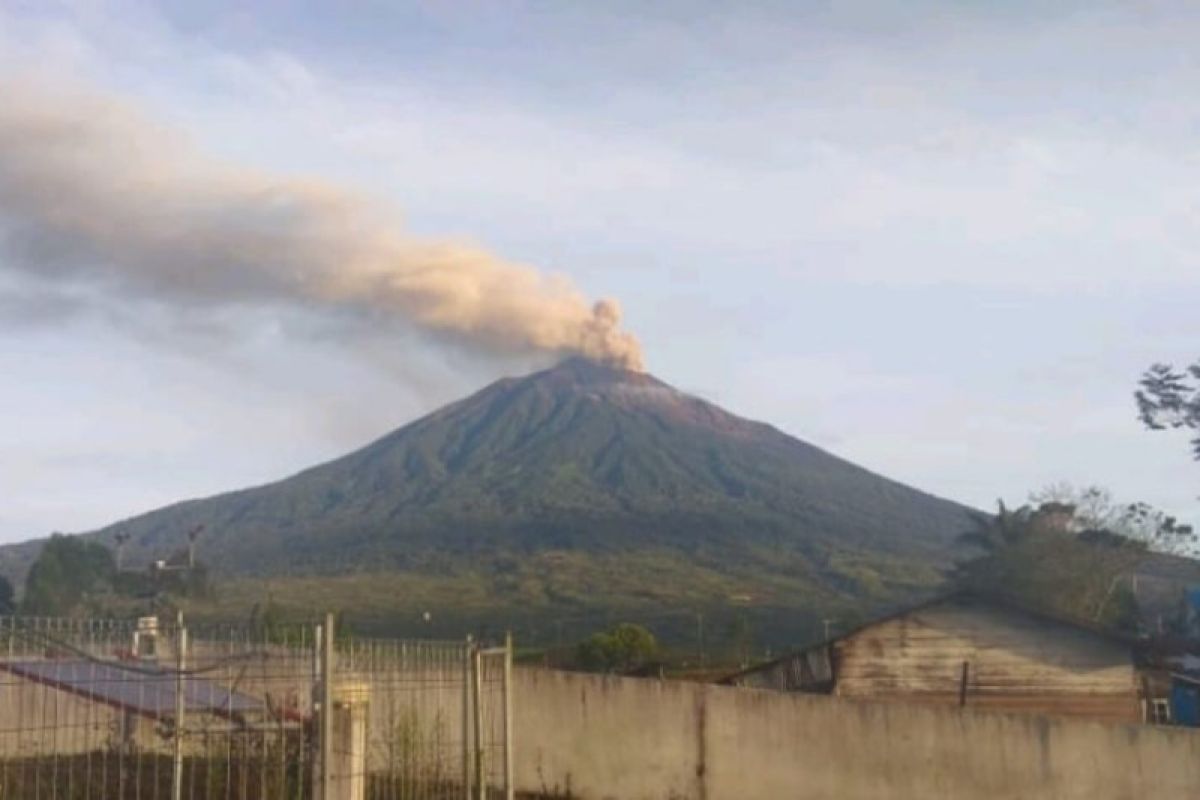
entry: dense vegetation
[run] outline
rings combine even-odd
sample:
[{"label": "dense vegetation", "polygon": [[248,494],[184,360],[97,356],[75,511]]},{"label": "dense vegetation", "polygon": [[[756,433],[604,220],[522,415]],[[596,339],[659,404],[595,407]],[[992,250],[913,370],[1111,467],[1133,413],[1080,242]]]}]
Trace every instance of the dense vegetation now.
[{"label": "dense vegetation", "polygon": [[1130,541],[1097,533],[1096,537],[1080,536],[1044,525],[1042,516],[1026,507],[1012,511],[1001,507],[999,515],[967,534],[967,540],[984,550],[982,555],[961,565],[958,575],[962,585],[983,593],[1013,598],[1028,606],[1116,628],[1135,629],[1138,617],[1129,586],[1121,581],[1145,555],[1145,547]]},{"label": "dense vegetation", "polygon": [[1007,597],[1029,606],[1078,620],[1132,632],[1147,624],[1154,609],[1140,607],[1140,601],[1152,602],[1152,597],[1134,592],[1135,578],[1146,564],[1162,558],[1162,553],[1189,552],[1195,547],[1196,535],[1192,528],[1142,503],[1116,504],[1105,490],[1093,487],[1077,491],[1061,485],[1033,495],[1038,505],[1009,509],[1002,502],[995,516],[979,516],[974,527],[963,534],[962,541],[973,548],[977,554],[959,565],[956,577],[960,585],[983,593]]},{"label": "dense vegetation", "polygon": [[621,623],[609,630],[595,633],[579,644],[576,649],[576,657],[579,667],[593,671],[628,673],[646,665],[658,653],[658,644],[652,633],[642,626],[629,623]]},{"label": "dense vegetation", "polygon": [[12,614],[16,609],[16,600],[15,591],[10,581],[2,576],[0,576],[0,614]]},{"label": "dense vegetation", "polygon": [[28,573],[21,610],[26,614],[44,616],[66,616],[78,611],[85,601],[94,602],[99,596],[113,592],[117,571],[112,551],[102,544],[75,537],[56,534],[48,540]]},{"label": "dense vegetation", "polygon": [[201,565],[185,570],[121,571],[117,566],[113,551],[100,542],[81,537],[56,534],[49,538],[41,549],[26,578],[24,595],[18,608],[10,601],[10,606],[26,615],[47,616],[107,615],[138,608],[147,613],[169,599],[205,598],[208,588],[206,570]]}]

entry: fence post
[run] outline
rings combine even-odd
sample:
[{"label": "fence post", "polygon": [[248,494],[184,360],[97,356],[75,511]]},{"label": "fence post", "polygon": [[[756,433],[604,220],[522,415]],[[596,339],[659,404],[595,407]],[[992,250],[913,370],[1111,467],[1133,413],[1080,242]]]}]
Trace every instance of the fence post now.
[{"label": "fence post", "polygon": [[475,770],[476,788],[478,800],[487,800],[487,783],[485,771],[485,764],[483,718],[483,656],[482,649],[477,643],[472,650],[473,682],[474,742]]},{"label": "fence post", "polygon": [[504,664],[503,669],[504,731],[503,753],[504,757],[504,778],[505,800],[515,800],[515,786],[513,744],[513,687],[512,683],[513,667],[513,642],[511,630],[505,636]]},{"label": "fence post", "polygon": [[333,730],[334,641],[334,615],[327,612],[322,630],[322,654],[320,737],[320,748],[322,787],[321,800],[332,800]]},{"label": "fence post", "polygon": [[183,621],[183,613],[179,612],[177,618],[177,640],[175,702],[175,720],[173,764],[172,800],[182,800],[183,756],[183,732],[186,711],[185,692],[186,686],[184,673],[186,666],[187,631]]},{"label": "fence post", "polygon": [[463,691],[462,696],[462,774],[463,796],[464,800],[472,800],[471,781],[471,759],[470,755],[471,739],[471,685],[472,663],[472,637],[468,634],[463,651],[462,678]]}]

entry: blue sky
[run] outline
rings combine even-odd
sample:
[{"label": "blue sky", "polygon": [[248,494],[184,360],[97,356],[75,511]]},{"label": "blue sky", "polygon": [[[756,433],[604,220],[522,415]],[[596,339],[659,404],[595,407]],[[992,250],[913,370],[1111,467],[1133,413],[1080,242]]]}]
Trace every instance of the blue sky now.
[{"label": "blue sky", "polygon": [[[1182,438],[1141,431],[1130,394],[1144,365],[1199,357],[1200,246],[1200,9],[1193,4],[777,3],[712,4],[450,3],[164,4],[7,2],[0,11],[0,70],[114,95],[211,156],[258,170],[306,176],[363,191],[400,209],[409,232],[476,243],[508,258],[568,277],[589,296],[618,298],[656,376],[910,484],[978,506],[1022,498],[1049,482],[1098,483],[1200,522],[1200,473]],[[7,267],[0,250],[0,477],[6,486],[0,540],[90,528],[167,502],[274,479],[361,444],[498,376],[528,370],[545,360],[444,345],[402,325],[350,329],[311,309],[250,304],[217,312],[148,307],[86,283]]]}]

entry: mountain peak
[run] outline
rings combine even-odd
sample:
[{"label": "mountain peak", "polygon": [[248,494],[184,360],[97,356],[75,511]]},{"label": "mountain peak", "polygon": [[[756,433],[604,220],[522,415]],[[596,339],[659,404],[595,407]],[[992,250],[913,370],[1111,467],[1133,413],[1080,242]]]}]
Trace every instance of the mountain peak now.
[{"label": "mountain peak", "polygon": [[714,412],[725,414],[706,402],[680,391],[648,373],[626,369],[613,363],[597,361],[582,357],[572,357],[551,368],[515,380],[515,384],[561,397],[571,395],[584,397],[627,408],[653,408],[660,412],[672,408],[677,414],[692,415],[701,410],[706,419]]},{"label": "mountain peak", "polygon": [[647,381],[661,383],[647,373],[630,370],[611,362],[599,361],[580,356],[573,356],[544,371],[528,376],[535,380],[549,380],[586,385],[620,383],[642,383]]},{"label": "mountain peak", "polygon": [[[128,563],[149,562],[178,547],[180,532],[206,525],[201,556],[218,577],[397,570],[430,581],[502,563],[514,586],[538,585],[548,605],[570,605],[578,577],[579,603],[595,591],[610,592],[614,563],[639,564],[651,582],[628,589],[636,596],[653,591],[664,575],[679,575],[680,596],[691,596],[698,585],[740,586],[749,574],[758,586],[793,586],[792,603],[854,590],[861,579],[881,596],[906,589],[904,579],[886,585],[885,576],[899,574],[895,563],[945,559],[945,547],[967,524],[965,509],[879,477],[766,425],[736,416],[647,374],[579,357],[530,375],[504,379],[335,460],[274,483],[159,509],[96,532],[103,542],[122,534]],[[562,571],[579,563],[596,567],[583,578]]]}]

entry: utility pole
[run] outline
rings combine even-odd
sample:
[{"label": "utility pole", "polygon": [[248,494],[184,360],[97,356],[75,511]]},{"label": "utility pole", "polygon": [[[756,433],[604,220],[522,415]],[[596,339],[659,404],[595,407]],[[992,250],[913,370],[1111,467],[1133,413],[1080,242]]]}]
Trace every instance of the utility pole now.
[{"label": "utility pole", "polygon": [[198,525],[191,529],[187,535],[188,540],[187,551],[187,566],[189,571],[194,569],[195,565],[195,544],[196,540],[200,534],[205,529],[205,525]]},{"label": "utility pole", "polygon": [[131,536],[128,532],[119,532],[114,536],[115,544],[115,566],[118,573],[123,569],[123,553],[125,545]]}]

